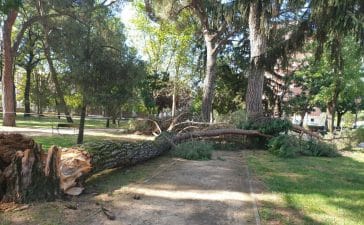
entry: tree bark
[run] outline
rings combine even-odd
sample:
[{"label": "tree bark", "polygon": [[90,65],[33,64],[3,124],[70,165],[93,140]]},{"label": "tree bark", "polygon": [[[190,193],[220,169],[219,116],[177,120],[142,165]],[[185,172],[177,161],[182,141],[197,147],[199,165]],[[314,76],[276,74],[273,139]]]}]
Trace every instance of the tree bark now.
[{"label": "tree bark", "polygon": [[216,76],[216,58],[217,54],[214,50],[215,46],[215,43],[211,40],[210,35],[206,34],[204,35],[206,48],[207,49],[206,62],[206,71],[203,88],[202,110],[202,117],[203,121],[210,122],[211,122],[212,106],[213,101],[215,84]]},{"label": "tree bark", "polygon": [[250,3],[249,18],[250,44],[251,53],[250,60],[250,70],[248,80],[248,84],[246,98],[246,107],[249,120],[250,119],[255,119],[263,116],[263,108],[262,101],[264,78],[264,61],[266,52],[267,44],[267,36],[266,32],[267,26],[267,19],[265,14],[263,10],[261,1],[254,1]]},{"label": "tree bark", "polygon": [[24,62],[19,63],[19,65],[23,67],[25,69],[26,73],[26,78],[24,94],[24,105],[25,109],[24,113],[24,117],[29,117],[31,112],[30,105],[30,96],[31,82],[32,78],[31,77],[33,69],[35,68],[40,61],[40,57],[36,58],[35,52],[37,37],[35,37],[35,34],[31,31],[33,30],[29,30],[28,35],[28,39],[25,47],[27,56]]},{"label": "tree bark", "polygon": [[330,109],[331,113],[331,123],[329,127],[329,132],[334,132],[335,128],[334,121],[335,123],[335,114],[337,110],[337,104],[340,92],[341,92],[342,80],[343,78],[344,64],[341,51],[341,35],[336,35],[334,39],[334,40],[336,44],[332,46],[331,53],[332,54],[334,58],[333,65],[335,77],[334,78],[334,86],[333,95],[330,103],[329,103],[331,107]]},{"label": "tree bark", "polygon": [[341,127],[342,116],[346,113],[345,112],[343,113],[337,112],[337,127]]},{"label": "tree bark", "polygon": [[319,140],[323,139],[322,138],[319,134],[305,129],[303,127],[295,125],[292,126],[292,131],[294,131],[298,133],[304,133],[312,137],[314,137],[318,139]]},{"label": "tree bark", "polygon": [[176,84],[174,84],[172,98],[172,117],[173,119],[176,115]]},{"label": "tree bark", "polygon": [[2,81],[2,94],[3,122],[3,126],[16,126],[15,117],[15,113],[14,109],[16,106],[14,91],[13,90],[14,86],[13,67],[14,53],[12,49],[12,28],[14,24],[18,14],[17,10],[10,10],[4,23],[3,30],[3,57],[4,63]]},{"label": "tree bark", "polygon": [[24,106],[25,108],[24,117],[29,117],[31,112],[30,105],[30,92],[31,80],[31,76],[32,68],[27,68],[26,71],[26,81],[24,93]]},{"label": "tree bark", "polygon": [[330,132],[334,132],[335,128],[335,116],[337,109],[336,111],[338,98],[340,92],[337,86],[338,84],[334,86],[335,87],[332,99],[330,103],[328,105],[328,111],[330,115],[329,118],[329,123],[328,128]]},{"label": "tree bark", "polygon": [[327,106],[326,115],[327,113],[327,128],[329,132],[333,132],[333,128],[334,126],[333,122],[332,107],[331,103],[328,103]]},{"label": "tree bark", "polygon": [[[61,188],[67,192],[67,189],[79,184],[76,180],[83,180],[93,174],[103,170],[119,167],[125,167],[137,164],[158,156],[172,148],[176,144],[192,138],[217,137],[224,135],[253,136],[262,136],[270,139],[272,136],[263,134],[258,131],[254,130],[226,129],[219,129],[215,130],[212,130],[193,132],[173,136],[168,133],[164,133],[157,137],[155,141],[148,141],[136,143],[134,142],[123,142],[107,141],[87,144],[80,148],[75,147],[68,150],[63,151],[62,154],[66,154],[68,151],[72,151],[73,158],[66,161],[67,165],[72,164],[74,165],[74,173],[66,175],[73,178],[66,183],[73,184],[71,185],[64,185],[68,188]],[[80,174],[78,171],[88,171]],[[82,157],[76,157],[73,155],[81,155]],[[84,153],[85,149],[88,153]],[[66,171],[66,167],[62,168]],[[64,160],[62,155],[62,161]],[[84,159],[79,159],[84,157]]]},{"label": "tree bark", "polygon": [[306,114],[306,111],[302,111],[300,114],[301,118],[300,125],[298,126],[303,127],[304,122],[304,118]]},{"label": "tree bark", "polygon": [[81,109],[81,115],[79,127],[79,131],[77,140],[77,144],[81,144],[83,143],[84,133],[85,120],[86,114],[86,105],[84,104]]}]

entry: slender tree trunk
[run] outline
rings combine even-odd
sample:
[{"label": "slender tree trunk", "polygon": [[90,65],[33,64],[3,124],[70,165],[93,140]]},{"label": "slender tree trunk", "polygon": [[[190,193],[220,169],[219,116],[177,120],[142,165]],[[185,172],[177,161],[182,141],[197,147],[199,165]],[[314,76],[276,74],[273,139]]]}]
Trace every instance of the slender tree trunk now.
[{"label": "slender tree trunk", "polygon": [[110,110],[109,106],[107,106],[104,111],[103,116],[107,118],[106,121],[105,127],[108,128],[110,127]]},{"label": "slender tree trunk", "polygon": [[204,81],[203,91],[202,108],[202,115],[203,121],[210,122],[211,122],[212,106],[213,99],[214,95],[215,82],[216,78],[216,51],[214,51],[214,46],[215,44],[210,40],[210,36],[206,34],[204,35],[205,39],[205,42],[207,50],[206,61],[206,73]]},{"label": "slender tree trunk", "polygon": [[[13,90],[13,95],[14,109],[13,107],[14,116],[16,117],[17,106],[16,95],[16,88],[14,80],[15,75],[13,73],[13,87],[12,92]],[[13,72],[15,69],[16,68],[13,68]]]},{"label": "slender tree trunk", "polygon": [[176,65],[176,75],[174,81],[173,87],[172,104],[172,118],[174,118],[176,116],[177,104],[178,86],[179,74],[179,65]]},{"label": "slender tree trunk", "polygon": [[305,114],[306,116],[306,111],[302,111],[300,115],[301,117],[300,127],[303,127],[304,120]]},{"label": "slender tree trunk", "polygon": [[51,74],[51,78],[54,84],[56,89],[56,93],[58,100],[59,108],[60,106],[63,110],[66,116],[68,122],[73,123],[73,121],[70,115],[68,108],[64,99],[64,95],[63,91],[60,86],[58,79],[57,73],[54,66],[53,62],[50,55],[50,47],[48,44],[47,38],[46,36],[44,43],[44,50],[45,54],[50,70]]},{"label": "slender tree trunk", "polygon": [[25,110],[24,117],[29,117],[31,112],[30,105],[30,94],[31,78],[31,74],[32,70],[31,68],[27,68],[26,71],[26,81],[24,93],[24,102]]},{"label": "slender tree trunk", "polygon": [[[57,73],[52,60],[51,55],[51,51],[49,43],[49,28],[46,19],[42,19],[42,24],[44,31],[44,38],[43,45],[44,51],[49,67],[51,75],[51,78],[53,82],[56,89],[56,93],[60,107],[62,107],[63,110],[66,116],[68,122],[73,123],[73,121],[65,101],[64,98],[64,94],[62,89],[60,86],[58,79]],[[40,16],[44,16],[44,14],[41,1],[38,1],[37,9]]]},{"label": "slender tree trunk", "polygon": [[342,115],[343,117],[344,113],[341,113],[337,112],[337,127],[341,127]]},{"label": "slender tree trunk", "polygon": [[39,78],[40,80],[39,76],[35,77],[37,76],[34,77],[36,84],[35,82],[36,88],[36,97],[37,113],[39,116],[40,112],[40,101],[41,95],[40,97],[39,82]]},{"label": "slender tree trunk", "polygon": [[246,98],[246,107],[249,120],[250,119],[254,119],[263,116],[263,108],[262,101],[264,78],[264,67],[263,63],[265,56],[267,45],[267,35],[265,30],[267,27],[267,19],[264,12],[260,1],[254,1],[250,4],[249,19],[250,43],[251,52],[250,61],[250,71],[248,79],[248,84]]},{"label": "slender tree trunk", "polygon": [[338,78],[335,85],[335,87],[332,99],[330,103],[329,102],[327,109],[328,107],[328,112],[330,117],[328,118],[329,120],[328,128],[330,132],[334,132],[335,124],[334,125],[335,120],[335,116],[337,107],[337,103],[340,92],[339,88],[340,84],[340,82]]},{"label": "slender tree trunk", "polygon": [[331,118],[329,130],[331,132],[333,132],[335,128],[335,123],[334,125],[335,120],[335,116],[336,112],[337,102],[339,94],[339,92],[336,87],[335,90],[333,98],[331,104]]},{"label": "slender tree trunk", "polygon": [[329,129],[330,132],[333,132],[335,127],[334,124],[335,118],[335,114],[337,110],[337,104],[340,92],[341,92],[342,81],[344,68],[343,67],[344,64],[341,51],[341,39],[342,41],[341,35],[336,35],[334,39],[334,40],[336,44],[332,47],[331,51],[333,56],[335,57],[332,65],[334,69],[335,78],[334,82],[334,86],[333,95],[331,102],[331,123]]},{"label": "slender tree trunk", "polygon": [[332,121],[332,110],[330,102],[328,105],[327,103],[326,118],[327,128],[329,132],[332,132],[331,128],[334,126],[331,125]]},{"label": "slender tree trunk", "polygon": [[172,118],[174,118],[176,114],[176,84],[174,84],[172,98]]},{"label": "slender tree trunk", "polygon": [[16,10],[10,10],[7,16],[7,18],[4,22],[3,31],[3,56],[4,64],[3,68],[2,85],[2,97],[3,119],[3,126],[16,126],[15,119],[15,113],[14,108],[16,107],[14,91],[13,90],[14,86],[13,67],[14,53],[12,50],[12,39],[11,35],[13,26],[17,17],[18,13]]},{"label": "slender tree trunk", "polygon": [[86,114],[86,105],[84,104],[81,109],[81,115],[79,127],[79,131],[77,140],[77,144],[81,144],[83,143],[84,133],[85,120]]}]

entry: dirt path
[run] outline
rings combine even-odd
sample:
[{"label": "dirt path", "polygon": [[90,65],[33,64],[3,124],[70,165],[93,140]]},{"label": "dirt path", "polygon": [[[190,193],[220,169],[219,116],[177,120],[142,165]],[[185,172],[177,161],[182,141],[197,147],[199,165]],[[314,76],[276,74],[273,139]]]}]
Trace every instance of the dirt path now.
[{"label": "dirt path", "polygon": [[[78,129],[68,128],[62,129],[56,130],[58,129],[47,128],[43,128],[21,127],[6,127],[0,126],[0,132],[11,133],[18,133],[32,137],[33,136],[48,136],[71,135],[78,135]],[[123,138],[127,140],[152,140],[155,138],[152,136],[141,135],[131,134],[125,134],[123,129],[101,128],[94,129],[96,128],[89,129],[91,128],[85,128],[84,135],[103,137],[119,138]]]},{"label": "dirt path", "polygon": [[[161,157],[131,168],[107,172],[103,175],[97,175],[96,181],[88,183],[86,187],[88,194],[66,200],[58,200],[54,202],[34,203],[26,210],[0,213],[0,225],[117,225],[257,225],[254,201],[251,195],[247,169],[242,152],[215,151],[212,161],[192,161],[177,159],[166,156]],[[116,216],[116,220],[109,220],[101,211],[102,206],[111,210]],[[68,207],[68,205],[77,206],[75,210]]]},{"label": "dirt path", "polygon": [[253,199],[250,193],[246,167],[244,163],[242,152],[215,152],[214,160],[206,161],[191,161],[176,159],[158,171],[153,176],[138,184],[132,184],[115,191],[112,196],[106,195],[98,196],[99,200],[106,201],[116,215],[116,220],[112,221],[107,219],[104,215],[100,214],[90,224],[99,225],[112,225],[116,224],[121,225],[239,225],[251,225],[256,224]]}]

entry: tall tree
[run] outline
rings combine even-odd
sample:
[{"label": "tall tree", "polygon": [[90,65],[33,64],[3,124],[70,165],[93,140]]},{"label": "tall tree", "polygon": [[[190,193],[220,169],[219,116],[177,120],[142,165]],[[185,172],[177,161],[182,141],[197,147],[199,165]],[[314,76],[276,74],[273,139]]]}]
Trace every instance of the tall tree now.
[{"label": "tall tree", "polygon": [[[334,121],[333,114],[337,114],[337,125],[340,126],[341,118],[347,111],[355,111],[355,98],[363,95],[363,83],[361,79],[364,75],[362,68],[362,51],[360,47],[360,43],[352,35],[344,38],[340,41],[341,45],[340,59],[342,64],[340,69],[341,73],[336,70],[332,60],[332,55],[337,53],[332,51],[331,43],[326,43],[323,47],[319,61],[311,52],[317,50],[317,42],[310,43],[306,53],[306,57],[303,61],[303,67],[296,72],[292,80],[293,84],[301,88],[302,92],[300,95],[293,98],[289,102],[291,110],[298,109],[302,109],[303,114],[308,111],[314,106],[319,107],[323,109],[327,108],[328,124],[329,131],[333,131],[335,126]],[[333,111],[333,100],[335,100],[335,113]]]},{"label": "tall tree", "polygon": [[[218,1],[191,0],[184,2],[179,2],[174,5],[162,0],[160,1],[155,1],[154,4],[163,5],[163,9],[167,9],[169,15],[177,16],[183,9],[189,9],[199,26],[200,33],[203,37],[206,50],[205,76],[203,85],[202,108],[202,117],[204,121],[211,121],[212,107],[216,77],[216,65],[217,55],[223,50],[225,46],[234,36],[239,34],[239,31],[243,28],[242,24],[244,20],[244,15],[238,11],[238,1],[228,1],[224,2]],[[158,15],[152,11],[152,1],[145,0],[146,8],[150,16],[157,19]]]},{"label": "tall tree", "polygon": [[[316,39],[319,43],[316,56],[319,57],[324,43],[330,43],[333,52],[340,53],[340,42],[341,38],[350,33],[354,33],[359,37],[364,35],[362,23],[364,3],[358,0],[344,1],[332,1],[328,0],[320,1],[268,1],[261,0],[257,1],[241,2],[243,7],[249,5],[249,27],[251,47],[251,70],[249,76],[247,95],[246,100],[248,115],[251,118],[262,116],[262,83],[264,83],[264,69],[269,71],[269,67],[276,64],[278,59],[284,59],[288,55],[286,50],[294,51],[300,47],[305,39],[305,31],[314,34],[311,39]],[[331,62],[335,62],[337,74],[343,74],[340,71],[340,57],[333,57]],[[332,107],[335,108],[335,101],[333,101]],[[280,29],[288,26],[289,29]],[[329,36],[335,38],[330,40]],[[332,54],[337,56],[339,54]]]},{"label": "tall tree", "polygon": [[17,58],[17,64],[25,69],[26,75],[24,93],[23,99],[24,101],[24,117],[29,117],[31,114],[30,103],[31,81],[31,76],[34,69],[39,63],[41,60],[41,55],[39,45],[40,38],[38,33],[34,29],[30,28],[27,32],[23,42],[19,50],[20,54]]},{"label": "tall tree", "polygon": [[252,119],[260,117],[263,115],[263,110],[262,99],[264,79],[264,60],[266,56],[267,51],[268,29],[268,21],[267,10],[263,2],[264,1],[255,1],[250,3],[249,10],[249,28],[250,50],[250,70],[248,78],[248,84],[246,98],[246,108],[248,113],[248,117]]},{"label": "tall tree", "polygon": [[72,16],[65,17],[61,20],[54,21],[56,28],[49,38],[52,42],[54,52],[61,63],[66,65],[65,71],[63,71],[71,82],[73,90],[80,94],[80,104],[81,116],[77,143],[83,143],[83,138],[86,112],[87,106],[102,104],[110,117],[115,109],[120,108],[122,102],[127,100],[136,82],[142,73],[138,73],[137,68],[141,66],[140,70],[144,70],[142,63],[136,58],[134,50],[128,48],[125,43],[125,37],[123,33],[123,26],[108,7],[95,1],[75,2],[73,7],[65,8]]},{"label": "tall tree", "polygon": [[[15,90],[13,74],[14,74],[14,58],[18,53],[18,49],[20,45],[25,32],[31,25],[38,21],[42,19],[42,16],[32,15],[28,18],[23,11],[22,19],[24,19],[20,24],[17,30],[16,35],[13,39],[12,36],[12,30],[19,13],[18,11],[20,6],[30,3],[29,6],[32,6],[32,2],[19,0],[6,0],[0,2],[0,7],[1,13],[5,14],[5,19],[3,29],[3,59],[3,74],[2,78],[3,88],[3,126],[15,126],[15,110],[16,105],[15,98]],[[46,15],[46,17],[50,17],[59,16],[59,14],[54,14],[50,15]],[[27,7],[22,7],[22,9],[26,8]]]},{"label": "tall tree", "polygon": [[[196,30],[195,26],[190,24],[190,14],[186,11],[181,12],[174,22],[167,19],[159,19],[157,22],[153,21],[145,15],[145,4],[137,3],[138,14],[137,18],[133,20],[133,23],[139,31],[143,32],[143,36],[145,40],[143,51],[148,56],[149,66],[149,72],[153,76],[161,74],[169,74],[172,85],[172,117],[177,113],[176,101],[179,90],[179,86],[181,79],[185,78],[187,73],[189,73],[193,58],[192,52],[193,40]],[[154,90],[153,99],[158,94],[156,90]]]},{"label": "tall tree", "polygon": [[15,109],[16,105],[15,101],[14,82],[13,71],[14,55],[15,53],[13,48],[12,37],[12,30],[16,19],[18,15],[18,8],[21,2],[17,1],[8,0],[8,1],[1,2],[1,10],[5,15],[5,19],[2,31],[3,35],[3,63],[2,86],[3,120],[3,126],[15,126]]},{"label": "tall tree", "polygon": [[73,121],[71,116],[67,105],[65,101],[64,95],[64,91],[63,91],[59,81],[58,74],[54,65],[53,59],[52,59],[51,55],[52,51],[51,50],[49,34],[50,34],[51,30],[49,18],[44,15],[50,14],[49,13],[49,9],[50,7],[45,1],[41,0],[37,0],[36,2],[36,6],[38,14],[42,19],[41,20],[41,24],[43,28],[43,38],[42,42],[43,46],[44,54],[48,63],[48,65],[50,70],[51,78],[55,87],[55,90],[57,99],[56,101],[57,103],[56,107],[58,108],[58,112],[64,111],[65,115],[66,115],[67,121],[72,123]]}]

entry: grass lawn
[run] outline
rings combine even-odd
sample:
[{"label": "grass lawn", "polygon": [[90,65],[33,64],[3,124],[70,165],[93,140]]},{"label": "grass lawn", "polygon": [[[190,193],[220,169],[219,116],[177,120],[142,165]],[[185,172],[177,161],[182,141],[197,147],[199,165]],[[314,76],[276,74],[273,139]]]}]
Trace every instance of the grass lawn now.
[{"label": "grass lawn", "polygon": [[265,151],[248,152],[248,162],[253,174],[261,181],[259,185],[263,192],[258,195],[259,209],[264,224],[304,224],[311,225],[315,224],[330,225],[364,225],[364,151],[356,150],[358,151],[345,152],[343,157],[332,158],[302,157],[291,159],[284,159],[276,157]]},{"label": "grass lawn", "polygon": [[[61,119],[59,119],[54,115],[47,115],[43,117],[32,116],[30,117],[25,117],[21,114],[23,113],[18,113],[16,119],[16,123],[17,127],[23,127],[44,128],[49,128],[54,127],[59,123],[67,123],[65,117],[61,117]],[[86,118],[85,128],[105,128],[106,123],[106,119],[96,118]],[[121,123],[120,124],[119,128],[123,128],[127,127],[127,121],[123,120],[119,122]],[[117,125],[113,125],[110,120],[110,128],[117,128]],[[79,118],[74,118],[74,123],[79,124]],[[2,124],[2,114],[0,114],[0,124]]]},{"label": "grass lawn", "polygon": [[[77,141],[77,135],[54,135],[52,136],[36,136],[32,137],[37,143],[42,144],[43,149],[48,150],[52,145],[56,145],[62,147],[70,147],[76,145]],[[116,138],[114,138],[102,136],[91,136],[85,135],[84,138],[84,143],[96,141],[109,140],[119,140]]]}]

